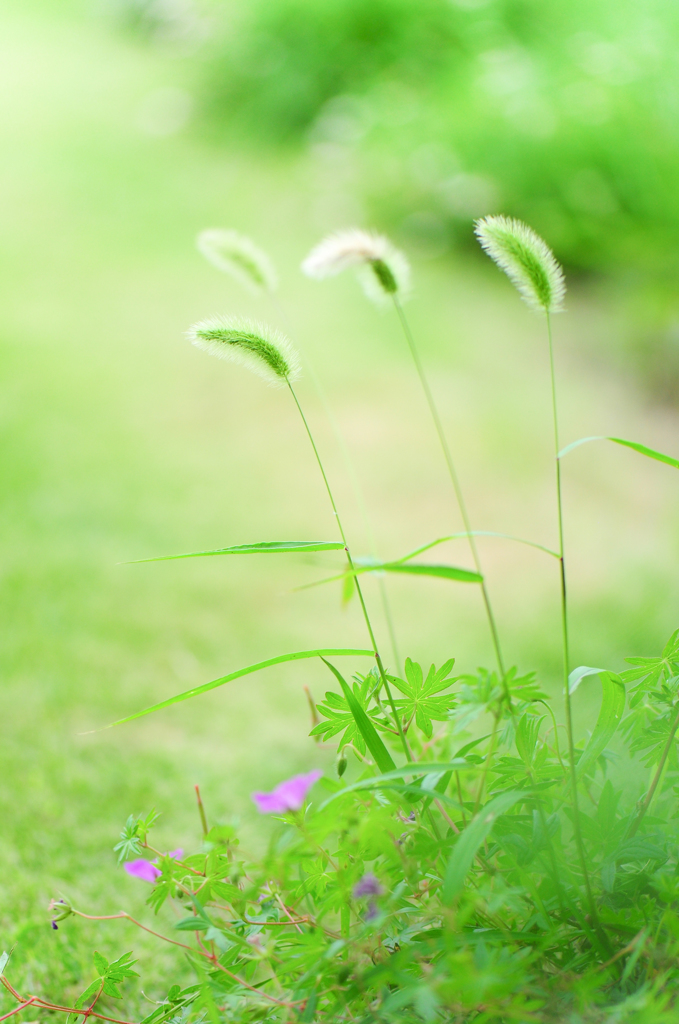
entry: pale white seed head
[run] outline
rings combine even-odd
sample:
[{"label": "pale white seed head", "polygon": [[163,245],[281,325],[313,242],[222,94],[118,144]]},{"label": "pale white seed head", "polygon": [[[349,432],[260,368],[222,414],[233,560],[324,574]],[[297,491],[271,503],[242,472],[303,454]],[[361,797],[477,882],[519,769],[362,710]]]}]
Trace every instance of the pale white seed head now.
[{"label": "pale white seed head", "polygon": [[301,265],[302,270],[307,276],[320,280],[330,276],[334,276],[351,267],[357,267],[359,280],[367,296],[378,304],[388,303],[390,298],[395,295],[402,301],[407,295],[410,284],[410,268],[406,256],[394,247],[387,237],[356,228],[335,232],[326,237],[310,252]]},{"label": "pale white seed head", "polygon": [[193,345],[215,356],[244,366],[265,380],[271,386],[278,387],[298,379],[301,371],[298,354],[286,337],[277,330],[247,318],[223,316],[215,316],[196,323],[187,332],[187,337]]},{"label": "pale white seed head", "polygon": [[196,246],[203,256],[218,269],[228,274],[253,293],[272,292],[276,290],[278,283],[277,273],[269,256],[246,236],[234,230],[213,228],[204,230],[199,233],[196,240]]},{"label": "pale white seed head", "polygon": [[549,247],[539,235],[521,221],[503,216],[490,216],[475,222],[475,233],[482,247],[512,281],[528,305],[535,310],[550,313],[562,312],[566,287],[562,269]]}]

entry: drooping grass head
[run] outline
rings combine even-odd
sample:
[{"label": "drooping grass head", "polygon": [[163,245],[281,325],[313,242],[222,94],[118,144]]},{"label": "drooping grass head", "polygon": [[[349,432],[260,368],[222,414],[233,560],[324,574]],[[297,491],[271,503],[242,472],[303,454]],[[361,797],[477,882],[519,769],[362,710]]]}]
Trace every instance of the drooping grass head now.
[{"label": "drooping grass head", "polygon": [[528,305],[537,310],[552,313],[562,311],[565,292],[565,283],[562,270],[549,247],[532,229],[520,221],[502,216],[490,216],[475,222],[475,233],[482,247],[512,281]]},{"label": "drooping grass head", "polygon": [[366,295],[377,304],[383,304],[391,298],[403,299],[407,297],[410,280],[410,268],[405,255],[394,247],[386,237],[359,229],[347,229],[327,236],[311,251],[302,263],[302,270],[308,276],[319,280],[336,275],[350,267],[357,267],[360,282]]},{"label": "drooping grass head", "polygon": [[202,230],[197,236],[196,245],[201,254],[218,269],[230,275],[251,292],[275,291],[278,282],[275,268],[268,255],[247,237],[234,230],[218,229]]},{"label": "drooping grass head", "polygon": [[241,364],[264,379],[272,386],[279,386],[298,379],[300,373],[299,358],[287,338],[275,330],[245,318],[229,317],[213,317],[193,325],[186,334],[189,340],[197,347],[217,357]]}]

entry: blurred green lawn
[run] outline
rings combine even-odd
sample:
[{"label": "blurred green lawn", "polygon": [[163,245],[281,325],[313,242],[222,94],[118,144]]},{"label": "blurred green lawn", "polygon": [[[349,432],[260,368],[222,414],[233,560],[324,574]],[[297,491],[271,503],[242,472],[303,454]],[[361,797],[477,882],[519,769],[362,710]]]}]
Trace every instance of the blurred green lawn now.
[{"label": "blurred green lawn", "polygon": [[[247,795],[293,771],[332,763],[309,739],[304,683],[319,697],[331,682],[316,664],[279,668],[118,730],[82,735],[149,704],[267,656],[317,646],[364,646],[364,633],[355,606],[343,610],[336,587],[292,593],[292,588],[327,574],[339,563],[331,558],[217,559],[126,566],[128,560],[259,540],[334,539],[334,526],[300,425],[286,395],[189,347],[182,334],[192,321],[215,312],[245,312],[287,326],[278,312],[249,298],[200,259],[192,243],[199,228],[221,225],[244,229],[272,252],[282,271],[282,297],[296,338],[323,380],[364,488],[381,555],[392,557],[461,528],[408,357],[392,316],[373,311],[350,276],[318,286],[301,278],[297,264],[323,231],[344,225],[334,178],[313,158],[266,160],[205,148],[181,134],[153,137],[139,128],[139,110],[153,90],[181,85],[182,64],[117,36],[78,5],[6,0],[0,11],[1,134],[0,270],[3,296],[0,326],[1,880],[3,943],[17,946],[10,977],[19,985],[57,995],[87,982],[92,947],[116,955],[131,947],[143,956],[146,993],[163,994],[181,967],[126,925],[86,926],[69,921],[51,932],[45,903],[63,891],[85,912],[143,911],[143,886],[116,868],[111,848],[128,813],[160,809],[159,847],[190,846],[199,833],[192,786],[200,782],[211,821],[240,816],[253,843],[263,836]],[[555,544],[547,361],[543,327],[491,267],[432,260],[414,264],[416,287],[410,313],[453,442],[475,525]],[[670,469],[611,446],[593,445],[573,453],[565,467],[575,663],[620,667],[624,655],[652,653],[676,625],[679,480]],[[616,433],[677,454],[677,415],[643,405],[632,381],[601,357],[620,337],[614,294],[579,291],[555,326],[563,384],[563,442],[588,434]],[[530,549],[487,539],[481,546],[509,658],[558,689],[557,564]],[[426,662],[456,656],[464,671],[491,660],[477,591],[436,581],[390,581],[401,650]],[[299,387],[334,479],[358,555],[372,551],[345,465],[308,378]],[[439,549],[442,559],[468,565],[464,544]],[[381,640],[387,644],[374,581],[367,582]]]}]

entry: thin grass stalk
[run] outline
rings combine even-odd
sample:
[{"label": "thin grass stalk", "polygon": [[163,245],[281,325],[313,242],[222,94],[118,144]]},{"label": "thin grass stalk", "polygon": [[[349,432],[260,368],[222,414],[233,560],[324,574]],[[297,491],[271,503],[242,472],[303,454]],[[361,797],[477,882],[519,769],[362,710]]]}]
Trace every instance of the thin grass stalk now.
[{"label": "thin grass stalk", "polygon": [[[374,532],[360,481],[347,445],[339,425],[329,402],[323,386],[307,354],[303,353],[305,366],[335,436],[347,469],[356,501],[363,521],[371,551],[371,555],[379,560]],[[378,587],[384,615],[397,670],[401,671],[401,661],[392,612],[384,579],[378,576]],[[290,334],[294,334],[290,320],[283,305],[276,294],[270,291],[268,294],[273,307],[286,324]]]},{"label": "thin grass stalk", "polygon": [[648,791],[636,818],[631,825],[627,834],[627,838],[633,837],[636,833],[643,819],[649,808],[664,771],[669,754],[671,750],[675,735],[679,726],[679,706],[672,721],[669,734],[656,771]]},{"label": "thin grass stalk", "polygon": [[[381,683],[385,690],[406,758],[410,762],[412,758],[405,736],[402,725],[379,651],[371,622],[358,577],[354,576],[354,581],[362,612],[380,676]],[[350,571],[355,573],[355,567],[339,513],[335,501],[323,464],[308,423],[291,381],[287,378],[287,384],[303,423],[314,453],[337,524],[344,547]]]},{"label": "thin grass stalk", "polygon": [[546,309],[546,318],[549,350],[556,474],[556,488],[558,523],[561,607],[562,649],[566,722],[573,805],[573,823],[575,840],[586,892],[587,901],[594,928],[605,947],[609,949],[609,942],[600,922],[591,886],[582,836],[578,795],[571,697],[569,687],[570,662],[567,593],[563,520],[563,510],[558,415],[557,395],[553,340],[550,313]]},{"label": "thin grass stalk", "polygon": [[398,297],[395,293],[392,297],[425,397],[442,450],[463,522],[476,570],[481,577],[481,590],[493,646],[504,690],[505,699],[511,711],[512,703],[506,676],[498,630],[481,564],[480,558],[460,482],[435,401],[408,321]]}]

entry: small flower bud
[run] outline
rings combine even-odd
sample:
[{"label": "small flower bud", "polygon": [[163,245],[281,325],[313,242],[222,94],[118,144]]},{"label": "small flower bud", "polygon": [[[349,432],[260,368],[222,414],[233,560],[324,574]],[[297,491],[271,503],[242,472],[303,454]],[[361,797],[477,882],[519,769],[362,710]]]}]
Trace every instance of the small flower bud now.
[{"label": "small flower bud", "polygon": [[49,904],[48,909],[52,917],[52,927],[56,930],[57,927],[56,922],[64,920],[73,914],[74,912],[69,902],[62,898],[58,900],[51,900]]},{"label": "small flower bud", "polygon": [[336,769],[338,777],[341,778],[346,771],[348,764],[348,760],[344,749],[341,750],[336,761]]}]

